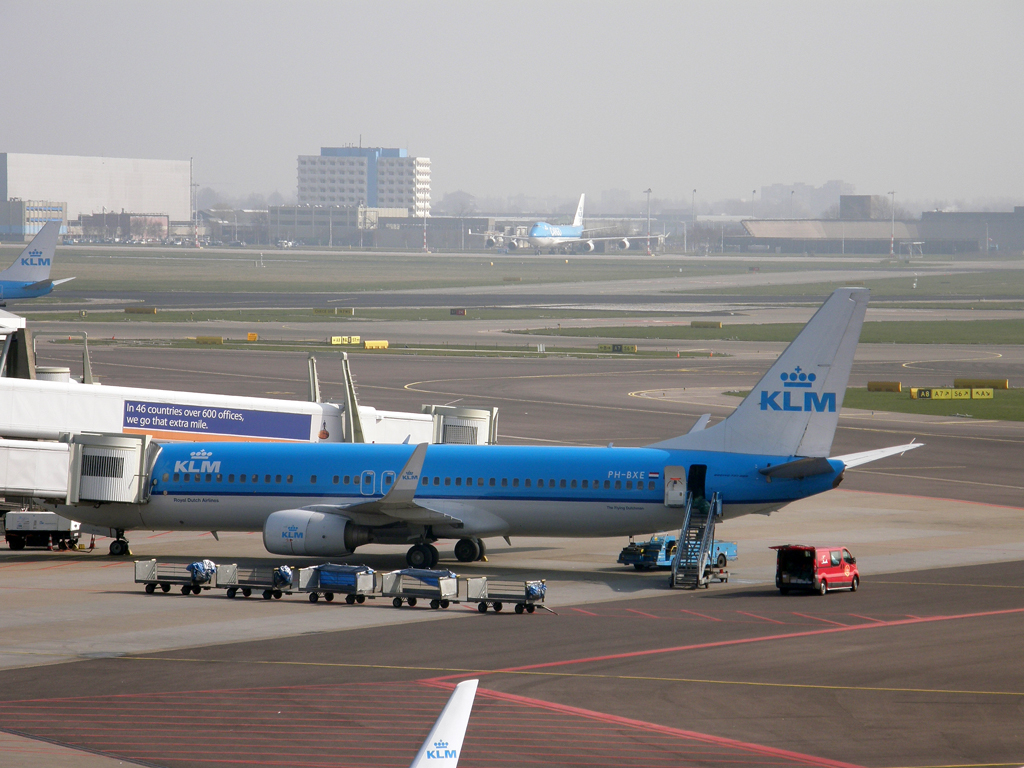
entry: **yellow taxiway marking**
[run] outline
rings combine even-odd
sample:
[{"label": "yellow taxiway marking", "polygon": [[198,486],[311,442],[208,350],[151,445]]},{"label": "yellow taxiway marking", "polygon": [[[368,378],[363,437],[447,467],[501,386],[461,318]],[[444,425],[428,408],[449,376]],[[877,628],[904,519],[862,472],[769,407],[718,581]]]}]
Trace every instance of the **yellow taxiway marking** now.
[{"label": "yellow taxiway marking", "polygon": [[855,686],[766,682],[628,675],[616,675],[564,672],[548,672],[532,670],[469,669],[327,662],[293,661],[250,661],[238,659],[199,659],[125,655],[116,658],[128,660],[201,663],[240,664],[344,668],[357,669],[380,669],[419,672],[447,673],[451,675],[473,674],[478,675],[502,675],[565,678],[576,678],[730,686],[883,693],[917,693],[978,696],[1024,697],[1024,691],[1001,691]]}]

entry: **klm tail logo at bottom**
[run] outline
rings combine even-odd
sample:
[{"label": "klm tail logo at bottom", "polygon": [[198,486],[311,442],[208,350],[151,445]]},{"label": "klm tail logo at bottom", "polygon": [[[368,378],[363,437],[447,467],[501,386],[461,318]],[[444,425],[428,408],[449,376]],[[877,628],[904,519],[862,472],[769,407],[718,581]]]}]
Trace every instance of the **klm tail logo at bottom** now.
[{"label": "klm tail logo at bottom", "polygon": [[[798,365],[792,373],[782,373],[780,377],[783,382],[783,391],[760,391],[760,410],[803,412],[826,412],[834,413],[836,409],[837,397],[835,392],[827,392],[820,394],[806,390],[812,387],[817,375],[813,373],[806,373]],[[804,389],[802,405],[799,400],[800,389]],[[793,402],[793,389],[797,390],[797,402]],[[777,401],[781,394],[782,400],[781,404]]]},{"label": "klm tail logo at bottom", "polygon": [[433,744],[434,749],[427,750],[426,755],[426,759],[453,759],[457,758],[457,750],[453,749],[448,749],[448,742],[442,741],[438,741]]}]

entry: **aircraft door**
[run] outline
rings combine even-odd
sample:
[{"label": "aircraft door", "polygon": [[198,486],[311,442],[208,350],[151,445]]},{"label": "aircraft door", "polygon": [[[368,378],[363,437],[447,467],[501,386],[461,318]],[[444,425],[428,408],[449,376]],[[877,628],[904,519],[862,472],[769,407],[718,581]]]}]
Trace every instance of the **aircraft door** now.
[{"label": "aircraft door", "polygon": [[396,473],[392,471],[387,471],[382,473],[381,494],[387,494],[391,489],[396,479]]},{"label": "aircraft door", "polygon": [[361,473],[360,484],[360,491],[362,495],[367,496],[374,494],[375,482],[375,473],[372,471],[365,471]]},{"label": "aircraft door", "polygon": [[664,469],[664,504],[669,507],[684,507],[687,488],[685,467],[675,466],[666,466]]}]

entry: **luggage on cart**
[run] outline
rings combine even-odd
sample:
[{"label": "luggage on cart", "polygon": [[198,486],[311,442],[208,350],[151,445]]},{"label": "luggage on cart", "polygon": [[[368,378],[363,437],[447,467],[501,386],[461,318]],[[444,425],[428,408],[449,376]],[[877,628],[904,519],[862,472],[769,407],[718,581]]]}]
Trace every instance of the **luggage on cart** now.
[{"label": "luggage on cart", "polygon": [[145,584],[145,591],[152,595],[158,587],[165,593],[169,592],[173,584],[179,586],[182,595],[193,594],[198,595],[203,590],[218,586],[218,568],[212,561],[204,560],[188,564],[172,563],[159,563],[154,559],[135,562],[135,582]]},{"label": "luggage on cart", "polygon": [[378,583],[378,574],[366,565],[340,565],[327,563],[319,566],[301,569],[298,585],[298,591],[308,593],[310,602],[315,603],[322,597],[329,602],[333,601],[335,594],[343,594],[347,604],[364,603],[367,598],[374,598]]},{"label": "luggage on cart", "polygon": [[221,567],[218,577],[218,586],[226,589],[227,597],[233,598],[240,592],[245,597],[251,596],[254,591],[261,591],[264,599],[280,599],[283,595],[292,593],[295,579],[293,569],[288,565],[274,566],[270,565],[244,566],[235,565],[228,567]]},{"label": "luggage on cart", "polygon": [[544,580],[517,581],[493,579],[489,577],[467,578],[467,602],[477,602],[480,613],[486,612],[489,606],[496,612],[500,612],[505,602],[513,604],[516,614],[534,613],[538,605],[543,606],[546,594],[546,584]]},{"label": "luggage on cart", "polygon": [[401,607],[404,601],[411,607],[415,606],[420,598],[430,600],[430,608],[447,608],[450,604],[459,602],[458,595],[458,575],[448,570],[433,570],[408,568],[383,574],[382,596],[391,597],[394,607]]}]

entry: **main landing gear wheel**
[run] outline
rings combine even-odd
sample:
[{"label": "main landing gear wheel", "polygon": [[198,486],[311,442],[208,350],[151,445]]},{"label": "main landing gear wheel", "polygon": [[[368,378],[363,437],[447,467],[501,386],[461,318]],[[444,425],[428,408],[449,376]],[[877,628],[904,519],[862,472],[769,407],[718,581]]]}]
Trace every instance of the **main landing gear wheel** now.
[{"label": "main landing gear wheel", "polygon": [[432,569],[437,565],[439,558],[439,554],[436,548],[428,544],[418,544],[410,548],[407,553],[407,563],[410,567],[417,568]]},{"label": "main landing gear wheel", "polygon": [[109,554],[112,556],[119,557],[127,555],[129,551],[127,539],[118,538],[111,542],[109,549]]},{"label": "main landing gear wheel", "polygon": [[481,555],[480,547],[477,540],[467,538],[461,539],[455,544],[454,553],[459,562],[472,562],[478,560]]}]

